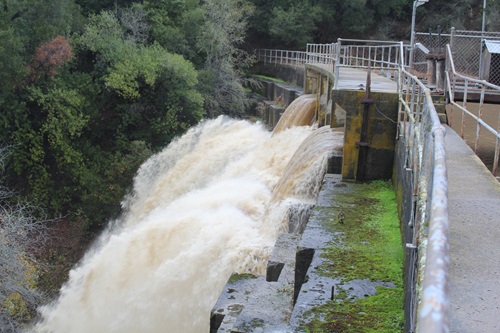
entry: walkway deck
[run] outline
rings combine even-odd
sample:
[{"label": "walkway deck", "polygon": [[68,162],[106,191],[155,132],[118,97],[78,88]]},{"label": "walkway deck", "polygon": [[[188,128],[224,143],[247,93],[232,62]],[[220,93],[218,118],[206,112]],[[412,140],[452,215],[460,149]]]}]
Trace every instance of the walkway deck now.
[{"label": "walkway deck", "polygon": [[[365,88],[367,77],[367,71],[362,69],[345,67],[339,67],[339,76],[337,90],[365,90]],[[371,91],[374,92],[397,93],[397,82],[389,78],[385,75],[379,75],[372,71],[371,80]],[[307,64],[306,66],[316,67],[322,71],[332,74],[332,65],[320,64]]]},{"label": "walkway deck", "polygon": [[489,333],[500,332],[500,184],[461,138],[448,126],[445,140],[446,144],[449,193],[450,251],[451,262],[450,277],[450,328],[452,333]]}]

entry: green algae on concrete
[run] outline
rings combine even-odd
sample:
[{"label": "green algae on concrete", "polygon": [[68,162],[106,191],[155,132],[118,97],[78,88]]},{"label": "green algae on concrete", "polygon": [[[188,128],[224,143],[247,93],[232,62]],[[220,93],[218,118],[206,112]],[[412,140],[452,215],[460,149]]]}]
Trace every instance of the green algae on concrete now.
[{"label": "green algae on concrete", "polygon": [[[335,299],[313,308],[305,314],[312,319],[302,328],[307,332],[402,332],[404,324],[403,299],[403,250],[397,212],[395,193],[390,182],[375,181],[369,184],[348,184],[348,189],[339,192],[335,198],[335,207],[317,207],[322,215],[328,217],[324,227],[337,236],[324,249],[321,256],[324,260],[316,270],[318,274],[330,277],[340,281],[335,287]],[[359,282],[368,283],[374,283],[376,292],[372,294],[354,295],[350,286]]]},{"label": "green algae on concrete", "polygon": [[231,283],[235,283],[242,280],[250,279],[254,279],[258,278],[258,276],[253,274],[247,273],[243,273],[239,274],[237,273],[233,273],[230,278],[228,282]]}]

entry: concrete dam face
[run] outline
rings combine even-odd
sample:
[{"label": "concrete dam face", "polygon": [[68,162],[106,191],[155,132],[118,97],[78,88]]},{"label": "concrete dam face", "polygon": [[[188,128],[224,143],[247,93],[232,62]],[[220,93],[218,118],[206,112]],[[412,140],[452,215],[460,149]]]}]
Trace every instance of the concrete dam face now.
[{"label": "concrete dam face", "polygon": [[[30,330],[38,333],[118,332],[122,333],[175,332],[210,332],[210,313],[232,272],[264,275],[270,253],[279,235],[288,231],[288,210],[291,205],[314,203],[327,167],[327,160],[334,150],[342,148],[342,137],[327,127],[299,126],[292,122],[271,134],[263,125],[220,117],[201,123],[144,163],[135,178],[133,192],[122,202],[124,214],[116,221],[111,221],[107,229],[77,267],[71,271],[69,280],[62,288],[58,299],[40,309],[41,321]],[[316,100],[309,98],[304,107],[309,107]],[[301,112],[296,107],[286,112]]]}]

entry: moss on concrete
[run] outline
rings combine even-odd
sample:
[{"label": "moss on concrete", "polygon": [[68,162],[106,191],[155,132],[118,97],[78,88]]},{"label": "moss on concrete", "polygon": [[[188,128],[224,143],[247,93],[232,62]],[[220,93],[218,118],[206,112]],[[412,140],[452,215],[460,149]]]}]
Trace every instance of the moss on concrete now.
[{"label": "moss on concrete", "polygon": [[286,84],[290,84],[279,78],[270,77],[262,75],[252,75],[253,78],[261,79],[277,83]]},{"label": "moss on concrete", "polygon": [[[404,252],[402,245],[394,190],[389,182],[376,181],[366,185],[354,184],[346,191],[339,193],[335,200],[335,209],[328,207],[322,207],[322,213],[329,217],[325,227],[338,236],[324,250],[322,256],[325,260],[318,270],[319,274],[339,279],[340,283],[334,300],[312,309],[307,315],[313,318],[304,328],[306,332],[402,332],[404,319],[403,306],[403,278],[402,269]],[[342,286],[345,282],[367,279],[373,282],[390,282],[395,288],[376,286],[376,295],[366,295],[360,298],[353,297]]]},{"label": "moss on concrete", "polygon": [[236,273],[233,273],[230,278],[228,282],[231,283],[235,283],[242,280],[250,279],[254,279],[258,278],[258,276],[253,274],[245,273],[240,274]]}]

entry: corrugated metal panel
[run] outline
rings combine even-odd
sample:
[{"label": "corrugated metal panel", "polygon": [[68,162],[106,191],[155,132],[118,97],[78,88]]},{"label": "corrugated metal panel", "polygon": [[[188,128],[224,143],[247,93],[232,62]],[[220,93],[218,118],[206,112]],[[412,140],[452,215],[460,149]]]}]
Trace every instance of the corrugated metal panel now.
[{"label": "corrugated metal panel", "polygon": [[485,43],[486,49],[487,49],[489,53],[494,54],[500,53],[500,41],[498,41],[486,40]]}]

